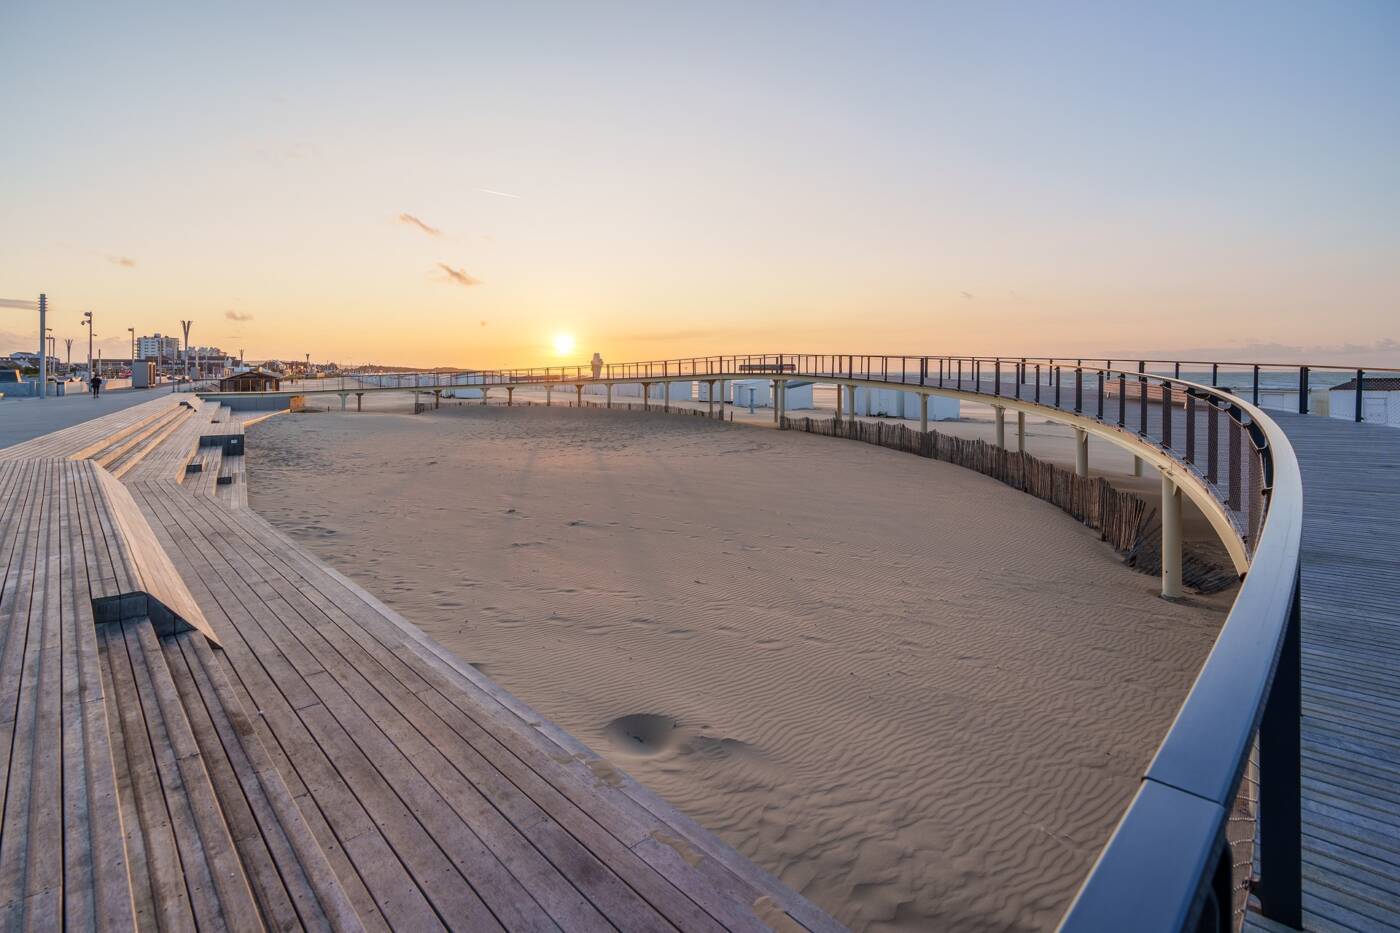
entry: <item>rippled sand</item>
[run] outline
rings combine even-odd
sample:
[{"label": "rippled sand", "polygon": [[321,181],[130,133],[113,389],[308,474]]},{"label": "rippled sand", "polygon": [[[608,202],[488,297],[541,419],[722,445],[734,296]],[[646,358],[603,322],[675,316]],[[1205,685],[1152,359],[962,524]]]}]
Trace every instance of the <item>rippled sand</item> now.
[{"label": "rippled sand", "polygon": [[467,405],[415,416],[404,413],[314,414],[275,418],[251,430],[251,504],[275,524],[767,869],[856,929],[1045,929],[1054,926],[1111,831],[1214,638],[1230,596],[1172,605],[1156,597],[1156,580],[1127,570],[1095,536],[1052,507],[966,470],[851,442],[658,414]]}]

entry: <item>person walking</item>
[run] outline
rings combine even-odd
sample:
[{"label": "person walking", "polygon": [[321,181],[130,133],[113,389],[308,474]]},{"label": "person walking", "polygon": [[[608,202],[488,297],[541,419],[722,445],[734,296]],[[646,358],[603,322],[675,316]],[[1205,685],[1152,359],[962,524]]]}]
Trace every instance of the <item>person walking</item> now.
[{"label": "person walking", "polygon": [[101,388],[103,381],[102,377],[95,373],[91,378],[89,383],[92,396],[95,398],[99,397]]}]

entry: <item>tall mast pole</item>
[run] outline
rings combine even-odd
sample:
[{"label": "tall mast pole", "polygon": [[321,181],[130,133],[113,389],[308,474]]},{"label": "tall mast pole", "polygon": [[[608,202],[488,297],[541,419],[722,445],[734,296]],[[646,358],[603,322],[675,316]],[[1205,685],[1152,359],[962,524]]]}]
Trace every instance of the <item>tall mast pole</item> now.
[{"label": "tall mast pole", "polygon": [[46,293],[41,293],[38,300],[39,322],[39,379],[38,396],[41,400],[47,396],[47,335],[48,331],[46,323],[47,307]]},{"label": "tall mast pole", "polygon": [[189,331],[192,324],[192,320],[181,320],[181,324],[184,336],[184,370],[187,377],[189,376]]}]

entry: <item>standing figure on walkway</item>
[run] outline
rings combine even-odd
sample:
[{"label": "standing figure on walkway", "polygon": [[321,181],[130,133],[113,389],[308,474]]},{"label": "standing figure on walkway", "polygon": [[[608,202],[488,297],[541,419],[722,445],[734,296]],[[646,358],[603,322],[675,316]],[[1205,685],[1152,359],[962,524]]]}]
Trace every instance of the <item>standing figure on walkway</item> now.
[{"label": "standing figure on walkway", "polygon": [[595,380],[600,378],[604,366],[604,362],[599,352],[595,352],[591,361],[592,373]]},{"label": "standing figure on walkway", "polygon": [[94,398],[99,397],[101,388],[103,381],[102,377],[95,373],[91,378],[89,382],[91,393]]}]

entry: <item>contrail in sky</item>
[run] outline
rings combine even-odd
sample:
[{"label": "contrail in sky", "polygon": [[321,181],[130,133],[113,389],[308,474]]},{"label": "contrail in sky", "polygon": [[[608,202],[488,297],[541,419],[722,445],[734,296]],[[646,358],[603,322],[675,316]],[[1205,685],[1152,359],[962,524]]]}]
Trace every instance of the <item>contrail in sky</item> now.
[{"label": "contrail in sky", "polygon": [[491,195],[513,199],[520,199],[519,195],[509,193],[485,188],[476,188],[473,190]]}]

